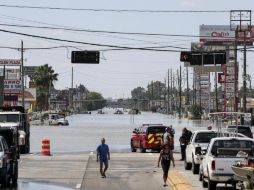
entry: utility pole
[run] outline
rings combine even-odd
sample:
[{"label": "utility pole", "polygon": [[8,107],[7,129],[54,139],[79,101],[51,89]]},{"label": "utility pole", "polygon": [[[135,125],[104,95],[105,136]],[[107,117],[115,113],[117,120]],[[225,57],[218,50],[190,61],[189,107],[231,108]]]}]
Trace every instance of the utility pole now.
[{"label": "utility pole", "polygon": [[174,111],[176,109],[177,101],[176,103],[177,98],[176,100],[177,94],[177,92],[175,86],[175,81],[176,83],[175,79],[176,81],[175,74],[174,73],[172,74],[173,78],[173,91],[175,92],[172,92],[173,96],[173,97],[172,101],[173,99],[172,104]]},{"label": "utility pole", "polygon": [[197,104],[196,103],[196,90],[195,81],[196,83],[195,76],[196,78],[195,72],[195,68],[193,68],[193,105]]},{"label": "utility pole", "polygon": [[168,114],[168,108],[167,104],[168,106],[166,97],[167,91],[167,86],[166,77],[164,80],[165,87],[163,95],[164,93],[164,106],[166,109],[166,114]]},{"label": "utility pole", "polygon": [[72,91],[71,96],[71,104],[72,110],[74,108],[73,105],[73,91],[74,93],[73,84],[73,67],[72,65],[72,69],[71,82],[71,89],[72,89],[71,93]]},{"label": "utility pole", "polygon": [[23,46],[23,41],[21,41],[21,71],[22,85],[22,106],[25,107],[25,103],[24,98],[25,100],[24,93],[24,59],[23,55],[24,51]]},{"label": "utility pole", "polygon": [[246,69],[247,65],[246,61],[247,63],[246,52],[246,31],[244,31],[244,48],[243,53],[244,51],[243,56],[243,111],[245,114],[246,110],[246,104],[247,88],[247,81],[246,83],[247,78]]},{"label": "utility pole", "polygon": [[170,93],[169,84],[169,68],[168,70],[168,74],[167,81],[168,79],[167,84],[167,114],[169,114],[169,91]]},{"label": "utility pole", "polygon": [[171,94],[170,101],[170,111],[172,115],[173,113],[173,104],[172,106],[173,100],[173,81],[172,70],[171,68],[170,76],[171,80],[171,84],[170,93],[171,91],[170,96]]},{"label": "utility pole", "polygon": [[[247,77],[246,69],[247,65],[246,50],[246,33],[251,31],[252,24],[251,26],[251,10],[231,10],[230,13],[230,29],[236,32],[236,36],[234,37],[238,37],[238,33],[243,34],[244,42],[243,47],[244,45],[243,56],[243,112],[246,112],[246,101],[247,87],[246,83]],[[237,70],[235,68],[235,74]],[[235,39],[236,43],[238,42]],[[236,61],[235,64],[237,64]]]},{"label": "utility pole", "polygon": [[180,97],[179,104],[179,118],[183,117],[182,116],[182,78],[181,74],[182,70],[181,72],[181,65],[180,67],[180,74],[179,72],[180,77],[179,86],[179,99]]},{"label": "utility pole", "polygon": [[186,101],[186,105],[189,105],[189,86],[188,73],[188,67],[186,67],[186,72],[187,86],[187,90]]}]

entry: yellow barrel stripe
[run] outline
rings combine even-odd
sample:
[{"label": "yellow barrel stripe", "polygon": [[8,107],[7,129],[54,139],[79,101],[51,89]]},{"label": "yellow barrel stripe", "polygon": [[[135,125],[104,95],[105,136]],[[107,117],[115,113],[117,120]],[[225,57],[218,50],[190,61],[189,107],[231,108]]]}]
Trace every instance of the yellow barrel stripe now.
[{"label": "yellow barrel stripe", "polygon": [[148,144],[152,144],[155,140],[153,137],[151,140],[149,140]]},{"label": "yellow barrel stripe", "polygon": [[155,141],[157,142],[154,142],[154,144],[159,144],[159,141]]},{"label": "yellow barrel stripe", "polygon": [[163,134],[161,133],[156,133],[156,136],[163,136]]}]

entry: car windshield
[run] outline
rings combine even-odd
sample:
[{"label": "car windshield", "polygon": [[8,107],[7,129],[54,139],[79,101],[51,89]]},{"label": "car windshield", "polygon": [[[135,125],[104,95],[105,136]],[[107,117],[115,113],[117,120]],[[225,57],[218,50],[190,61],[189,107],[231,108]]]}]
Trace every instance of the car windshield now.
[{"label": "car windshield", "polygon": [[165,132],[165,128],[167,127],[157,126],[159,127],[154,126],[152,127],[148,127],[147,130],[147,134],[153,133],[152,134],[160,133],[164,133]]},{"label": "car windshield", "polygon": [[19,122],[19,114],[0,114],[0,122]]},{"label": "car windshield", "polygon": [[217,133],[213,132],[204,132],[202,133],[198,133],[195,139],[195,143],[209,143],[211,139],[217,137]]},{"label": "car windshield", "polygon": [[[239,126],[237,127],[238,129],[238,133],[244,134],[246,136],[252,138],[252,133],[250,127],[246,126]],[[236,126],[228,126],[228,131],[233,132],[235,132],[236,128]]]},{"label": "car windshield", "polygon": [[251,156],[253,155],[254,147],[254,142],[246,140],[242,140],[233,139],[229,140],[217,140],[214,144],[211,151],[212,155],[216,155],[231,156],[236,156],[239,151],[243,151],[247,153],[247,154]]}]

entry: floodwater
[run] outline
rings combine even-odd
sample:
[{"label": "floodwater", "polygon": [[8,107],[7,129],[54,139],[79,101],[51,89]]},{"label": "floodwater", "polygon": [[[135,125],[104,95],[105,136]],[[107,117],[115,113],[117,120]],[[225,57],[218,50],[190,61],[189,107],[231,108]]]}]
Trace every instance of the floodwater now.
[{"label": "floodwater", "polygon": [[184,118],[180,119],[177,117],[170,116],[157,113],[143,112],[139,115],[131,115],[126,112],[121,115],[113,114],[115,110],[113,109],[106,109],[104,114],[97,114],[97,112],[92,112],[92,114],[80,114],[67,117],[70,124],[69,126],[31,126],[31,153],[39,153],[41,150],[41,141],[46,138],[51,141],[51,152],[54,153],[79,152],[87,152],[94,151],[100,142],[101,137],[106,137],[106,142],[109,146],[111,151],[118,152],[130,152],[130,139],[133,129],[145,123],[172,125],[176,132],[175,137],[175,146],[177,150],[179,147],[179,139],[183,127],[186,127],[191,130],[194,130],[202,128],[206,128],[210,123],[206,121],[192,121]]}]

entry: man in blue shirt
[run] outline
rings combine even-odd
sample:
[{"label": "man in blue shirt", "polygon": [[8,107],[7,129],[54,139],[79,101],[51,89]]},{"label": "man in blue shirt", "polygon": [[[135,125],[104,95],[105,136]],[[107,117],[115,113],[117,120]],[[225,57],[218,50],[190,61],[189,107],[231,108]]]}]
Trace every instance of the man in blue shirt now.
[{"label": "man in blue shirt", "polygon": [[[108,168],[108,160],[110,160],[110,157],[109,148],[107,144],[105,144],[105,138],[102,138],[101,141],[101,146],[100,144],[97,148],[97,163],[100,159],[100,172],[102,177],[104,178],[106,177],[105,173]],[[103,167],[103,163],[104,165],[104,170]]]}]

